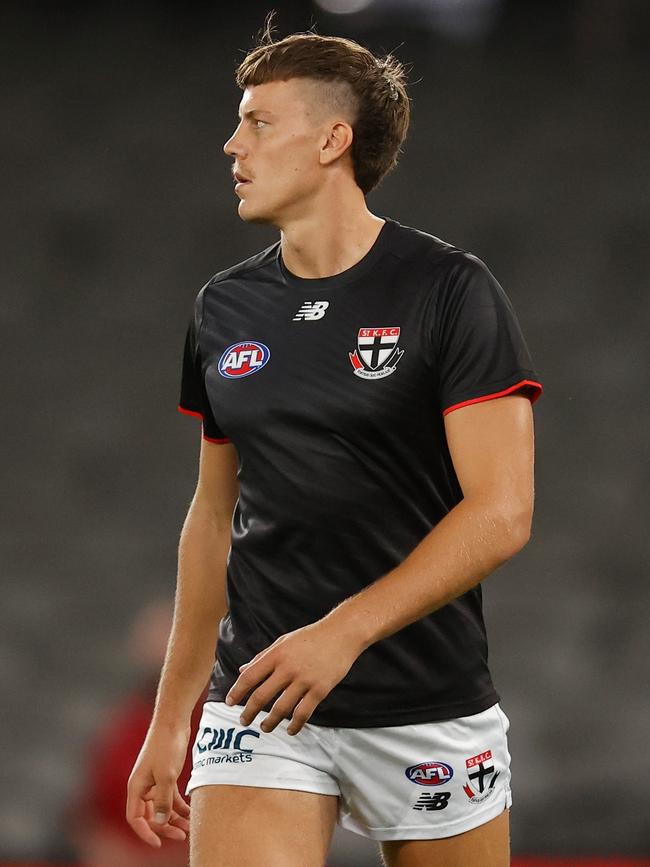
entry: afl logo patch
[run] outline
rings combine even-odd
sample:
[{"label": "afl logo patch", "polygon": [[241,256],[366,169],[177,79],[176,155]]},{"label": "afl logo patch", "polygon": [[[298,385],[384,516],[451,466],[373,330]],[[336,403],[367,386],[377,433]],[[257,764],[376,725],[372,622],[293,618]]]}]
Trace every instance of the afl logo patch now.
[{"label": "afl logo patch", "polygon": [[450,781],[453,776],[453,770],[451,766],[445,763],[434,761],[428,761],[410,767],[406,769],[406,776],[412,782],[424,786],[440,786]]},{"label": "afl logo patch", "polygon": [[240,378],[256,373],[266,365],[270,357],[270,349],[265,345],[255,341],[243,341],[231,345],[223,353],[218,364],[219,373],[226,378]]}]

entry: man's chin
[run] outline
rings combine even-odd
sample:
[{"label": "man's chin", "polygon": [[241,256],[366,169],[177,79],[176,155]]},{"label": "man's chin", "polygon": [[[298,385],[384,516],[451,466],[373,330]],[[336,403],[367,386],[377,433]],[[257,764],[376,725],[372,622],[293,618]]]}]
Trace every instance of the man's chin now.
[{"label": "man's chin", "polygon": [[241,219],[247,223],[262,224],[273,224],[273,220],[270,212],[266,212],[261,209],[252,207],[250,203],[246,202],[245,200],[241,200],[238,206],[238,214]]}]

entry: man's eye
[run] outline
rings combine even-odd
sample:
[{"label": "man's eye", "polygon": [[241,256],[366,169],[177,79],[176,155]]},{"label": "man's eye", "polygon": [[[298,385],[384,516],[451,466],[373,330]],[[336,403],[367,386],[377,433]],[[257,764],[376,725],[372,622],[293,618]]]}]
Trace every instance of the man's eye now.
[{"label": "man's eye", "polygon": [[263,128],[266,124],[266,122],[262,120],[256,118],[253,122],[254,128],[259,129]]}]

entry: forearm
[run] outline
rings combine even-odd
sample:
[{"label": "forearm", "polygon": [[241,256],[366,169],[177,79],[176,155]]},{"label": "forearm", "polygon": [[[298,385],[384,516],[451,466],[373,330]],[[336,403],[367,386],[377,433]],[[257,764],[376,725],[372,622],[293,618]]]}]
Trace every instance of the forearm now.
[{"label": "forearm", "polygon": [[354,596],[347,599],[327,615],[341,633],[360,643],[361,650],[431,613],[472,588],[525,545],[529,534],[530,518],[524,515],[516,519],[495,510],[490,501],[473,501],[465,499],[447,514],[421,541],[401,564]]},{"label": "forearm", "polygon": [[195,498],[189,510],[180,537],[174,618],[160,679],[154,717],[156,723],[174,727],[188,724],[193,709],[208,681],[213,664],[219,622],[227,611],[225,585],[227,556],[230,543],[230,523],[226,515],[221,519],[198,505]]}]

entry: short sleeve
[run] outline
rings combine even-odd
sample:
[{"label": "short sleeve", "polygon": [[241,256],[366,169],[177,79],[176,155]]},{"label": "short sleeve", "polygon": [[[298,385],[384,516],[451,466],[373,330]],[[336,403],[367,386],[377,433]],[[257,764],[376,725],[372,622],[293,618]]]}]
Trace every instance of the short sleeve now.
[{"label": "short sleeve", "polygon": [[226,443],[230,441],[223,432],[215,420],[207,393],[205,382],[205,367],[201,352],[200,341],[202,297],[201,292],[197,299],[194,316],[189,324],[186,335],[183,355],[180,399],[178,409],[184,414],[194,416],[202,419],[202,428],[203,438],[211,442]]},{"label": "short sleeve", "polygon": [[542,393],[542,385],[536,372],[513,307],[505,292],[485,264],[476,256],[461,251],[449,255],[449,269],[442,279],[435,307],[434,338],[437,353],[441,410],[445,415],[463,406],[515,393],[526,394],[533,404]]}]

